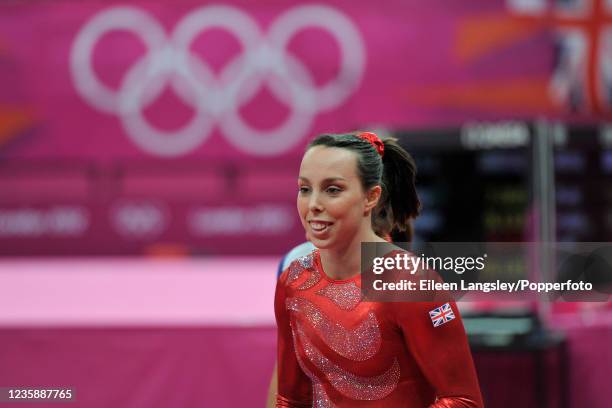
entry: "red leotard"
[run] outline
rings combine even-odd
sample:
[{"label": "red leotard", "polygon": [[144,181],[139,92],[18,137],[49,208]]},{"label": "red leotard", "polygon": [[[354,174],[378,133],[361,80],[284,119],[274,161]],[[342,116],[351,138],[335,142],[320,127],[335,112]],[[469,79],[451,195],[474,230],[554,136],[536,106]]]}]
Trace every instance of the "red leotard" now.
[{"label": "red leotard", "polygon": [[361,275],[345,280],[332,280],[326,276],[321,266],[319,251],[315,251],[295,261],[282,273],[277,285],[275,300],[275,310],[278,327],[278,384],[277,407],[479,407],[483,406],[473,362],[460,316],[455,304],[449,302],[456,318],[437,327],[433,326],[428,312],[442,305],[434,302],[362,302]]}]

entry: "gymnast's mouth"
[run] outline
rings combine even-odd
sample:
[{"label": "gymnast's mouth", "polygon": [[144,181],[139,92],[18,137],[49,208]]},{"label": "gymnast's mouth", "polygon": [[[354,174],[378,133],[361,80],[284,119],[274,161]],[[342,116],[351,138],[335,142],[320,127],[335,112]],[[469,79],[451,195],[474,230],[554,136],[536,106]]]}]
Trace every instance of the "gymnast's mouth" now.
[{"label": "gymnast's mouth", "polygon": [[322,233],[328,230],[331,225],[333,225],[333,223],[331,222],[319,220],[312,220],[308,222],[310,226],[310,227],[313,232]]}]

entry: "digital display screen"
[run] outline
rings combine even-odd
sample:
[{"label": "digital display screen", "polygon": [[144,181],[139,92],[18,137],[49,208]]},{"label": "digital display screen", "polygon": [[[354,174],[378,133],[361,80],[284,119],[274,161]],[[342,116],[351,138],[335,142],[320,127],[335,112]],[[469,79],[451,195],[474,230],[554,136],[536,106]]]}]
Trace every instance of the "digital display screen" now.
[{"label": "digital display screen", "polygon": [[560,128],[561,136],[557,138],[554,149],[555,192],[556,214],[556,231],[558,240],[566,242],[604,242],[612,239],[612,134],[608,126],[582,125],[566,125]]},{"label": "digital display screen", "polygon": [[417,187],[422,203],[422,212],[415,222],[415,242],[469,242],[496,241],[517,242],[530,240],[529,216],[530,190],[529,177],[530,173],[532,126],[519,122],[503,122],[491,124],[467,124],[461,128],[435,130],[396,132],[400,142],[414,157],[418,168]]}]

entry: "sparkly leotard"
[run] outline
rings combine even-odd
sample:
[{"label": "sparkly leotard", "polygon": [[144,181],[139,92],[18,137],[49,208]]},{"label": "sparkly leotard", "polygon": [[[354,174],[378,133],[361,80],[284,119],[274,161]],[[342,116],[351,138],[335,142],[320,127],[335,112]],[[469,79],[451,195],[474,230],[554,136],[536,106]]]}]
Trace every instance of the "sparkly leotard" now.
[{"label": "sparkly leotard", "polygon": [[482,407],[477,378],[462,322],[455,304],[450,302],[455,318],[435,328],[428,312],[442,305],[431,302],[362,302],[361,275],[345,280],[334,280],[327,277],[322,268],[318,249],[294,261],[282,274],[278,282],[275,299],[275,309],[278,327],[278,384],[277,407]]}]

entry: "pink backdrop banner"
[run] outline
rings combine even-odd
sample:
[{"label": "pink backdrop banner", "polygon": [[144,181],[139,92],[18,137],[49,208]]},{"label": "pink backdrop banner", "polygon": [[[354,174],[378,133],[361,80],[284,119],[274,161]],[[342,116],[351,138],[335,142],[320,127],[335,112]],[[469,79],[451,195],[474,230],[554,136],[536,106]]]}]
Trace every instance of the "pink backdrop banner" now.
[{"label": "pink backdrop banner", "polygon": [[[275,357],[276,330],[272,327],[153,327],[121,328],[112,327],[92,327],[4,328],[0,331],[2,367],[0,381],[4,386],[61,388],[73,387],[76,391],[77,400],[68,406],[92,408],[115,406],[131,408],[182,407],[260,407],[264,405]],[[610,360],[609,344],[612,339],[612,329],[606,325],[568,330],[569,393],[570,399],[563,401],[557,384],[558,364],[547,357],[542,365],[547,377],[539,379],[540,383],[548,383],[550,406],[605,408],[609,407],[610,394],[608,383]],[[496,408],[524,407],[541,408],[537,403],[539,372],[529,352],[500,354],[474,352],[474,358],[486,407]],[[8,406],[37,408],[41,403],[21,403]]]},{"label": "pink backdrop banner", "polygon": [[518,2],[495,0],[450,5],[443,1],[423,2],[389,1],[382,7],[376,2],[335,0],[324,4],[278,1],[259,3],[235,1],[215,5],[189,0],[176,2],[132,1],[129,5],[111,1],[9,2],[0,6],[0,150],[8,158],[58,158],[75,157],[101,160],[147,157],[177,158],[186,156],[246,159],[276,157],[299,152],[314,133],[380,126],[395,128],[462,123],[466,120],[522,117],[563,112],[562,106],[556,106],[549,91],[554,66],[552,34],[544,16],[525,21],[526,11],[515,8]]},{"label": "pink backdrop banner", "polygon": [[568,2],[499,0],[480,0],[467,3],[386,1],[383,8],[377,2],[338,0],[322,3],[271,0],[263,3],[238,0],[226,2],[139,0],[127,3],[89,0],[26,1],[0,3],[0,192],[0,221],[0,255],[168,253],[279,254],[304,239],[295,211],[295,181],[302,149],[315,133],[359,129],[458,128],[466,122],[524,118],[599,119],[608,117],[612,106],[612,46],[612,3],[601,0]]}]

